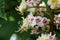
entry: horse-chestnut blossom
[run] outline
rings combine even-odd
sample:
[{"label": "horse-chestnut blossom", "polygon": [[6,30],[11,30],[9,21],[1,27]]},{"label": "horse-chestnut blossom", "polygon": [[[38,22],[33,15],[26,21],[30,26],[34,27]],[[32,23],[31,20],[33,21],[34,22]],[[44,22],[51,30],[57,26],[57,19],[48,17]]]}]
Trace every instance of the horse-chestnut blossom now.
[{"label": "horse-chestnut blossom", "polygon": [[42,27],[47,24],[49,23],[49,19],[45,18],[46,17],[36,16],[34,18],[33,14],[29,14],[31,15],[28,15],[28,18],[27,16],[29,24],[33,25],[31,26],[37,25],[41,27]]},{"label": "horse-chestnut blossom", "polygon": [[49,5],[51,9],[55,9],[59,7],[60,7],[60,0],[48,0],[47,4]]},{"label": "horse-chestnut blossom", "polygon": [[56,40],[56,36],[55,38],[56,34],[52,35],[51,33],[49,34],[40,34],[42,35],[38,37],[37,40]]},{"label": "horse-chestnut blossom", "polygon": [[56,20],[56,23],[60,25],[60,14],[59,14]]}]

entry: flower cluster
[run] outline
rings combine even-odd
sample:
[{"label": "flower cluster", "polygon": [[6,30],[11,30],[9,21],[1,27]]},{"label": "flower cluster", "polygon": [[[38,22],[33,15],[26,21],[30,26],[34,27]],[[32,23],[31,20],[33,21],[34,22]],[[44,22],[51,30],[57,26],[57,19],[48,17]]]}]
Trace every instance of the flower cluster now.
[{"label": "flower cluster", "polygon": [[55,38],[56,34],[52,35],[51,33],[49,34],[43,34],[36,39],[39,40],[56,40],[56,36]]},{"label": "flower cluster", "polygon": [[[36,10],[36,7],[39,7],[37,6],[42,7],[40,6],[46,7],[46,5],[43,1],[41,5],[41,2],[40,4],[41,0],[25,0],[27,1],[23,0],[22,1],[20,4],[21,5],[17,7],[16,10],[22,13],[23,16],[24,11],[29,9],[32,9],[33,14]],[[47,3],[50,7],[52,9],[56,9],[60,7],[60,0],[48,0]],[[32,10],[30,10],[30,11],[31,11]]]},{"label": "flower cluster", "polygon": [[30,13],[30,15],[28,15],[27,20],[28,18],[28,23],[32,26],[37,25],[41,27],[42,27],[49,23],[49,19],[45,18],[47,17],[36,16],[32,16],[34,15]]},{"label": "flower cluster", "polygon": [[22,16],[25,10],[26,10],[30,12],[35,13],[36,9],[35,7],[40,6],[46,6],[44,2],[43,1],[41,5],[40,2],[42,0],[26,0],[28,1],[23,0],[22,1],[19,6],[17,6],[16,10],[20,12],[21,14],[22,12]]},{"label": "flower cluster", "polygon": [[21,26],[20,30],[23,31],[27,31],[30,27],[33,28],[34,28],[35,24],[36,25],[40,27],[43,27],[49,23],[49,19],[45,18],[46,17],[37,16],[33,16],[33,14],[31,13],[24,19],[22,16],[23,20],[23,24]]}]

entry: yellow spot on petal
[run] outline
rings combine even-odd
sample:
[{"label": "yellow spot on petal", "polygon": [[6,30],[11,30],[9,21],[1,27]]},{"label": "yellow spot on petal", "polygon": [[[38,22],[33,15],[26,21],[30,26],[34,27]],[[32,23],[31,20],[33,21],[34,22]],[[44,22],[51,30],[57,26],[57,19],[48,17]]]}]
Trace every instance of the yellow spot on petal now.
[{"label": "yellow spot on petal", "polygon": [[45,40],[45,38],[43,37],[41,37],[40,40]]},{"label": "yellow spot on petal", "polygon": [[52,3],[57,4],[59,2],[56,0],[51,0]]}]

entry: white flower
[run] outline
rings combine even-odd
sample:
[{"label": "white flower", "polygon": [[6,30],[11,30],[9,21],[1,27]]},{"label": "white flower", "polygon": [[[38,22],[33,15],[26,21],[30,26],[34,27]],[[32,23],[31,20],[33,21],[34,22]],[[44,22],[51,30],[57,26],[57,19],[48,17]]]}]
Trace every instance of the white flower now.
[{"label": "white flower", "polygon": [[42,27],[47,24],[49,23],[49,19],[48,19],[44,17],[37,16],[36,18],[37,26],[38,24],[41,28]]},{"label": "white flower", "polygon": [[39,6],[46,6],[46,5],[43,1],[40,5],[39,3]]},{"label": "white flower", "polygon": [[31,0],[27,0],[27,3],[28,7],[33,7],[32,2]]},{"label": "white flower", "polygon": [[40,3],[39,2],[42,0],[32,0],[34,6],[38,6],[36,5]]},{"label": "white flower", "polygon": [[32,13],[30,13],[27,18],[28,20],[29,26],[30,24],[33,28],[34,25],[36,25],[36,21],[35,18]]},{"label": "white flower", "polygon": [[29,29],[27,18],[24,19],[23,17],[23,23],[20,29],[19,29],[21,32],[26,31]]},{"label": "white flower", "polygon": [[44,25],[42,21],[42,17],[38,16],[36,18],[36,22],[38,26],[43,27]]},{"label": "white flower", "polygon": [[56,36],[55,38],[56,34],[52,35],[51,33],[49,34],[40,34],[42,35],[38,37],[37,40],[56,40]]},{"label": "white flower", "polygon": [[43,17],[38,16],[36,17],[36,21],[37,23],[41,22],[42,18]]},{"label": "white flower", "polygon": [[[46,11],[46,8],[38,8],[38,13],[42,16],[44,16],[44,13],[42,12]],[[41,2],[43,3],[39,4],[39,6],[46,7],[46,6],[45,2]]]},{"label": "white flower", "polygon": [[57,17],[57,19],[55,20],[57,24],[59,24],[60,26],[60,13]]},{"label": "white flower", "polygon": [[27,18],[34,17],[32,13],[30,11],[30,13],[27,17]]},{"label": "white flower", "polygon": [[41,21],[45,24],[44,25],[48,24],[50,20],[44,17],[43,16],[43,21]]},{"label": "white flower", "polygon": [[22,25],[20,29],[22,33],[24,30],[26,32],[29,28],[27,24],[23,25]]},{"label": "white flower", "polygon": [[28,5],[29,4],[33,4],[31,5],[37,6],[37,3],[38,5],[41,0],[27,0]]},{"label": "white flower", "polygon": [[49,40],[48,34],[41,34],[41,36],[39,36],[37,40]]},{"label": "white flower", "polygon": [[45,18],[46,17],[36,16],[34,17],[32,13],[30,13],[27,17],[28,24],[33,27],[34,25],[38,25],[38,26],[42,27],[49,23],[49,19]]},{"label": "white flower", "polygon": [[20,7],[19,5],[17,9],[16,7],[16,10],[21,12],[23,16],[23,13],[27,7],[26,1],[24,0],[22,0],[21,5],[20,3]]},{"label": "white flower", "polygon": [[32,4],[32,0],[27,0],[28,5],[29,4]]},{"label": "white flower", "polygon": [[31,34],[39,34],[38,28],[39,28],[36,24],[32,30]]},{"label": "white flower", "polygon": [[45,37],[38,37],[40,38],[36,40],[45,40]]},{"label": "white flower", "polygon": [[10,40],[17,40],[17,35],[16,34],[12,34],[12,37],[11,35]]},{"label": "white flower", "polygon": [[55,15],[54,19],[56,24],[60,25],[60,14],[56,15]]},{"label": "white flower", "polygon": [[47,4],[51,7],[49,8],[55,9],[55,8],[60,6],[60,0],[48,0]]},{"label": "white flower", "polygon": [[30,8],[26,11],[28,11],[33,14],[35,13],[36,9],[37,8]]},{"label": "white flower", "polygon": [[60,17],[60,14],[58,14],[58,17]]}]

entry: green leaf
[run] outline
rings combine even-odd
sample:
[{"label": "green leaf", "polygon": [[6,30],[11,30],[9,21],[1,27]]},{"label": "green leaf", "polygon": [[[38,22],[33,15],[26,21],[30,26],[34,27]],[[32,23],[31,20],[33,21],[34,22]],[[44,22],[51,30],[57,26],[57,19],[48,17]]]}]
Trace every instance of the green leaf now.
[{"label": "green leaf", "polygon": [[12,21],[10,22],[15,21],[15,18],[13,16],[9,16],[9,21]]}]

